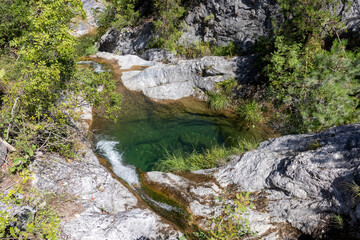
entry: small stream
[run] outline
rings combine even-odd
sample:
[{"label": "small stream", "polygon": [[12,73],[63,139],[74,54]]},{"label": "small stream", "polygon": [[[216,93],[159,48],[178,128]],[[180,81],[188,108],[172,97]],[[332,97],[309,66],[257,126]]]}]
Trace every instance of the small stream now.
[{"label": "small stream", "polygon": [[91,130],[95,133],[95,142],[97,153],[110,163],[112,172],[124,181],[156,212],[182,229],[187,228],[188,213],[174,202],[161,196],[142,186],[139,172],[143,172],[156,170],[156,162],[169,155],[189,154],[195,151],[200,153],[213,146],[222,145],[228,148],[237,143],[237,138],[248,138],[263,139],[270,134],[263,129],[245,127],[230,113],[220,113],[210,110],[207,103],[193,98],[188,98],[176,101],[164,101],[160,102],[152,101],[141,93],[127,90],[121,83],[121,77],[122,71],[117,68],[114,63],[97,59],[97,63],[89,59],[89,61],[83,61],[78,63],[92,66],[95,72],[112,71],[113,76],[117,80],[118,92],[123,94],[122,109],[119,121],[115,124],[95,114]]}]

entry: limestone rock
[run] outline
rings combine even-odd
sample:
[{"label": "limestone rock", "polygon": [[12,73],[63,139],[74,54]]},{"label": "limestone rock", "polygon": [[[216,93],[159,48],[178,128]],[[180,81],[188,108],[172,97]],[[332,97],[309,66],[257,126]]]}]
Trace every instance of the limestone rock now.
[{"label": "limestone rock", "polygon": [[[311,235],[316,238],[322,238],[337,239],[338,235],[326,232],[335,226],[331,219],[337,214],[347,216],[349,223],[356,227],[360,221],[359,202],[354,196],[351,187],[354,183],[360,185],[360,123],[332,128],[321,133],[285,136],[263,142],[257,149],[236,157],[229,163],[223,167],[216,169],[197,171],[193,173],[196,177],[186,178],[171,174],[152,172],[146,174],[145,183],[151,186],[163,187],[162,191],[169,192],[174,199],[180,200],[197,219],[199,224],[202,224],[207,215],[212,217],[217,203],[205,200],[217,196],[223,189],[229,189],[233,192],[252,192],[256,208],[250,211],[246,217],[250,220],[250,228],[259,232],[258,236],[264,239],[297,239],[301,233]],[[198,176],[214,177],[214,180],[192,182],[193,178],[202,178]],[[335,233],[346,234],[337,229]],[[360,233],[356,233],[358,238]]]},{"label": "limestone rock", "polygon": [[114,54],[106,52],[99,52],[97,53],[96,53],[95,57],[97,57],[109,60],[116,60],[121,69],[126,70],[126,69],[130,69],[133,66],[141,66],[146,67],[155,65],[156,63],[151,61],[147,61],[137,56],[133,55],[129,55],[121,56]]},{"label": "limestone rock", "polygon": [[256,1],[224,0],[217,1],[213,0],[202,2],[197,6],[191,10],[185,19],[186,24],[185,29],[180,41],[187,44],[202,41],[209,42],[216,45],[225,46],[233,41],[240,45],[244,51],[248,50],[259,36],[267,36],[272,30],[271,18],[276,16],[278,11],[278,7],[275,0]]},{"label": "limestone rock", "polygon": [[7,154],[7,146],[0,141],[0,166],[2,166],[5,162]]},{"label": "limestone rock", "polygon": [[95,13],[98,12],[102,12],[105,7],[102,2],[102,0],[82,0],[83,6],[83,8],[86,14],[86,19],[83,20],[77,19],[76,20],[72,27],[73,31],[73,35],[78,36],[86,35],[87,34],[93,31],[98,27],[97,23],[95,19]]},{"label": "limestone rock", "polygon": [[32,184],[40,190],[44,190],[58,194],[69,194],[76,197],[76,203],[83,208],[76,207],[79,213],[75,213],[66,219],[62,219],[61,226],[62,234],[65,239],[100,239],[115,240],[120,239],[129,240],[138,239],[142,237],[146,239],[176,239],[180,234],[174,227],[164,222],[161,218],[151,211],[140,206],[139,201],[136,196],[117,180],[113,178],[109,172],[99,164],[95,155],[88,148],[84,161],[78,161],[68,162],[58,156],[50,154],[46,154],[37,157],[31,167],[34,179]]},{"label": "limestone rock", "polygon": [[166,62],[176,63],[178,59],[177,58],[175,54],[170,51],[166,49],[154,48],[155,49],[150,49],[144,52],[145,53],[141,55],[141,59],[142,58],[149,61]]},{"label": "limestone rock", "polygon": [[227,59],[223,57],[204,57],[200,59],[188,60],[180,60],[176,65],[159,63],[142,71],[134,72],[124,72],[122,78],[123,84],[131,90],[142,91],[145,95],[154,99],[171,99],[176,100],[184,97],[193,96],[202,97],[204,91],[210,91],[214,90],[215,84],[226,80],[230,78],[236,78],[240,82],[245,82],[251,78],[257,70],[252,66],[255,56],[249,56],[247,57],[238,57]]},{"label": "limestone rock", "polygon": [[99,42],[99,51],[109,52],[119,54],[119,55],[136,54],[142,53],[144,51],[151,40],[152,36],[151,33],[151,29],[152,23],[146,23],[138,27],[132,28],[125,28],[121,30],[111,29],[106,32],[101,38]]}]

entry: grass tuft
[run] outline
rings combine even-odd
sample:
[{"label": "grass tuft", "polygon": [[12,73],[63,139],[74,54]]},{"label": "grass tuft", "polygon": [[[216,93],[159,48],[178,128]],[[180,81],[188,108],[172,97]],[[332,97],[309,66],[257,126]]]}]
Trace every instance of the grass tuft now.
[{"label": "grass tuft", "polygon": [[215,146],[209,149],[207,149],[202,153],[195,151],[189,154],[184,152],[180,150],[175,151],[174,153],[166,152],[165,157],[157,162],[154,169],[158,171],[168,172],[181,171],[193,171],[203,169],[208,169],[216,167],[225,164],[229,160],[231,155],[236,155],[244,153],[248,151],[257,147],[260,142],[254,138],[250,139],[243,139],[239,140],[235,147],[227,148],[224,146]]}]

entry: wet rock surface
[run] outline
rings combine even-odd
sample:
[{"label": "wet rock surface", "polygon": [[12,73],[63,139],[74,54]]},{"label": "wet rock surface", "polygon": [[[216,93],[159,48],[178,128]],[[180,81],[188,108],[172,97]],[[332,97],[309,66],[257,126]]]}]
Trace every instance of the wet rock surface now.
[{"label": "wet rock surface", "polygon": [[[292,135],[282,137],[263,142],[258,148],[234,159],[223,168],[193,172],[197,175],[209,175],[215,178],[213,184],[220,189],[231,189],[232,192],[249,191],[253,193],[255,209],[250,211],[247,217],[253,230],[258,231],[260,236],[264,239],[296,239],[301,234],[309,234],[316,238],[323,237],[331,239],[339,239],[337,235],[329,236],[327,231],[334,226],[333,218],[336,214],[345,216],[346,221],[356,227],[359,221],[359,202],[350,187],[355,183],[360,184],[359,174],[360,166],[360,124],[355,124],[333,128],[318,134]],[[219,193],[206,183],[193,185],[187,178],[174,182],[172,174],[158,173],[147,173],[145,177],[150,185],[164,185],[179,199],[186,199],[185,204],[195,216],[202,217],[204,212],[197,209],[205,209],[215,202],[197,202],[197,196],[202,193],[209,197]],[[346,230],[337,230],[337,233],[345,234]],[[194,189],[200,190],[195,194]]]}]

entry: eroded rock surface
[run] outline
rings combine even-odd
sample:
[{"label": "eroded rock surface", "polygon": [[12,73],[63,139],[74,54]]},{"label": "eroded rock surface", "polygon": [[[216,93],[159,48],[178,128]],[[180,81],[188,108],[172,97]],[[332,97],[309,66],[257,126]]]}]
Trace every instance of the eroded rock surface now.
[{"label": "eroded rock surface", "polygon": [[236,78],[240,82],[245,82],[251,79],[254,75],[256,71],[252,65],[255,58],[254,56],[244,57],[237,57],[229,59],[222,57],[216,57],[204,57],[200,59],[190,60],[180,60],[176,65],[159,63],[142,71],[124,72],[122,78],[123,84],[130,90],[142,91],[145,95],[154,99],[172,99],[174,100],[190,96],[203,97],[203,92],[214,90],[215,84],[226,80],[230,78]]},{"label": "eroded rock surface", "polygon": [[44,190],[55,193],[59,195],[68,195],[75,196],[76,211],[65,219],[61,223],[63,237],[67,239],[101,239],[116,240],[118,239],[131,240],[143,238],[146,239],[175,239],[179,234],[175,228],[166,223],[157,215],[140,204],[136,196],[117,180],[113,178],[109,172],[99,164],[95,155],[89,149],[88,152],[84,152],[84,160],[69,162],[55,155],[47,154],[37,157],[31,168],[34,174],[33,184],[40,190]]},{"label": "eroded rock surface", "polygon": [[111,29],[106,32],[101,38],[99,42],[99,51],[102,51],[114,53],[121,55],[134,54],[141,54],[147,47],[152,37],[151,31],[152,23],[146,23],[138,27],[132,28],[125,28],[121,30]]},{"label": "eroded rock surface", "polygon": [[333,218],[335,214],[346,216],[345,220],[356,227],[360,219],[359,208],[359,202],[350,187],[355,183],[360,184],[360,124],[335,127],[319,134],[291,135],[282,137],[263,142],[258,148],[234,159],[223,168],[193,172],[197,175],[209,175],[214,177],[213,186],[209,186],[209,183],[191,183],[191,180],[178,176],[179,181],[174,181],[174,174],[156,173],[147,173],[145,177],[150,185],[166,185],[166,193],[170,188],[173,196],[178,196],[177,199],[188,199],[183,201],[193,214],[201,219],[204,212],[197,209],[205,209],[215,202],[196,200],[199,194],[204,193],[206,198],[215,196],[220,192],[213,189],[214,184],[220,189],[230,189],[234,191],[249,191],[253,193],[256,209],[251,211],[247,217],[250,221],[250,225],[264,239],[296,239],[300,233],[313,235],[315,237],[326,237],[336,239],[337,235],[331,236],[327,235],[328,226],[334,227]]},{"label": "eroded rock surface", "polygon": [[271,18],[276,16],[278,11],[278,7],[275,0],[258,1],[222,0],[218,1],[212,0],[210,1],[201,2],[198,6],[191,10],[185,19],[186,25],[186,30],[180,40],[185,43],[193,43],[202,41],[209,42],[216,45],[225,46],[233,41],[240,45],[243,50],[248,50],[259,36],[268,36],[272,29]]},{"label": "eroded rock surface", "polygon": [[79,16],[77,19],[74,19],[74,26],[72,27],[73,31],[73,35],[78,36],[86,35],[86,34],[90,33],[95,30],[98,26],[95,18],[97,13],[103,11],[105,7],[102,1],[103,0],[82,0],[83,6],[83,8],[86,14],[86,18],[81,20]]},{"label": "eroded rock surface", "polygon": [[[273,31],[272,21],[277,19],[281,22],[282,17],[276,0],[266,0],[262,1],[254,0],[211,0],[209,1],[201,1],[188,12],[185,18],[184,32],[178,43],[187,45],[203,41],[208,42],[214,45],[226,46],[233,41],[246,53],[260,36],[268,37]],[[135,28],[127,28],[120,31],[112,29],[107,32],[101,39],[99,43],[101,51],[105,51],[115,53],[122,55],[129,54],[137,54],[141,55],[147,48],[150,41],[157,37],[152,36],[151,23],[148,22]],[[359,31],[360,23],[360,0],[347,1],[348,5],[352,1],[351,6],[347,5],[347,8],[341,1],[335,11],[342,19],[345,23],[349,31],[355,33]],[[333,7],[328,8],[333,9]]]},{"label": "eroded rock surface", "polygon": [[0,140],[0,167],[5,163],[7,152],[7,148]]}]

